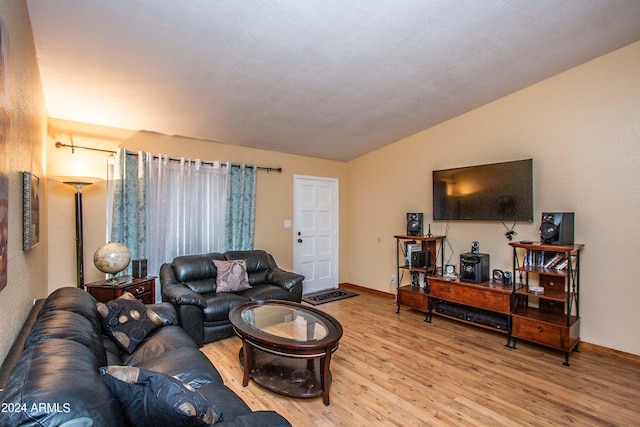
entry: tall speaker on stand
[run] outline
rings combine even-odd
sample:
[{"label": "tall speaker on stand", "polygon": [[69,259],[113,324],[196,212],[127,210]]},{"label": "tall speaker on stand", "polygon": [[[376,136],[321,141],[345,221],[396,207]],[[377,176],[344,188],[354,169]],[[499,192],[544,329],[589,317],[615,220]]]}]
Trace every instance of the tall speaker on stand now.
[{"label": "tall speaker on stand", "polygon": [[547,212],[543,212],[539,231],[542,243],[554,245],[574,245],[574,213],[570,212],[557,212],[551,213]]},{"label": "tall speaker on stand", "polygon": [[407,236],[423,236],[423,213],[407,213]]}]

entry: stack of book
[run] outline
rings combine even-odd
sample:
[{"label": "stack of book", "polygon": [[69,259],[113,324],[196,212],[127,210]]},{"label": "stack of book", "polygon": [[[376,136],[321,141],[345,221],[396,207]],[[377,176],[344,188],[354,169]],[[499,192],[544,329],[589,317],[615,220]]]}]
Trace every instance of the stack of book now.
[{"label": "stack of book", "polygon": [[533,251],[527,250],[524,259],[524,267],[535,267],[548,269],[563,270],[567,269],[570,259],[562,253],[553,253],[546,256],[544,251]]}]

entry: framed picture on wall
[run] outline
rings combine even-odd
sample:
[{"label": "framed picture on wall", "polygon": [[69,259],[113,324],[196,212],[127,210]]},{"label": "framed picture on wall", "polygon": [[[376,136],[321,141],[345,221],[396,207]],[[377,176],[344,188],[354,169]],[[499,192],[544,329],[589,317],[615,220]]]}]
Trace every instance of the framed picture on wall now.
[{"label": "framed picture on wall", "polygon": [[[7,285],[8,245],[8,178],[1,164],[0,167],[0,291]],[[2,141],[0,141],[0,145],[2,145]]]},{"label": "framed picture on wall", "polygon": [[8,80],[8,52],[9,48],[8,43],[8,30],[0,17],[0,106],[7,108],[9,107]]},{"label": "framed picture on wall", "polygon": [[23,172],[23,196],[24,218],[23,241],[23,250],[27,251],[39,243],[39,202],[40,198],[39,187],[39,178],[29,172]]},{"label": "framed picture on wall", "polygon": [[8,165],[7,160],[6,149],[9,125],[9,118],[8,109],[9,105],[8,86],[8,30],[0,17],[0,290],[4,289],[7,285],[8,253],[8,208],[9,201],[8,194],[8,176],[7,169]]},{"label": "framed picture on wall", "polygon": [[9,126],[9,116],[7,110],[0,107],[0,291],[7,285],[8,247],[8,206],[9,204],[7,162],[6,148],[7,142],[6,142]]}]

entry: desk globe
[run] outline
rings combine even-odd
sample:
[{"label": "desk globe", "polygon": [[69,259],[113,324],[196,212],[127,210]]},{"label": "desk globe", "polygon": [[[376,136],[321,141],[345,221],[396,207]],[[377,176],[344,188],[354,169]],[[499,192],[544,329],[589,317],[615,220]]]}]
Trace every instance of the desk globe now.
[{"label": "desk globe", "polygon": [[111,274],[113,276],[109,281],[110,283],[117,284],[116,274],[124,270],[129,265],[131,258],[131,254],[127,247],[122,244],[110,242],[104,245],[96,251],[93,258],[96,268],[103,273]]}]

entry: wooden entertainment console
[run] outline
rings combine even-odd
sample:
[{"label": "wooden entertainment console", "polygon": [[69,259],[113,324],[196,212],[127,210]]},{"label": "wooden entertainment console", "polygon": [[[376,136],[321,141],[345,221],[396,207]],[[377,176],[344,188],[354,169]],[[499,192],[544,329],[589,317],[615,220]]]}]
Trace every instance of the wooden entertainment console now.
[{"label": "wooden entertainment console", "polygon": [[[423,237],[419,236],[394,236],[397,241],[398,276],[397,295],[397,314],[402,305],[426,313],[425,321],[431,323],[433,315],[440,316],[506,334],[508,347],[515,349],[517,338],[564,352],[565,356],[564,364],[568,365],[569,353],[577,349],[580,340],[579,287],[580,252],[585,245],[556,245],[526,242],[512,242],[513,254],[513,280],[511,284],[471,283],[448,279],[441,275],[444,257],[440,251],[440,266],[438,266],[438,251],[443,249],[444,236]],[[402,246],[411,241],[418,242],[429,255],[426,267],[413,267],[406,259]],[[424,282],[401,286],[401,271],[424,274]]]},{"label": "wooden entertainment console", "polygon": [[475,284],[445,279],[441,276],[429,276],[430,286],[430,292],[428,297],[429,303],[427,314],[427,321],[431,322],[433,314],[449,318],[507,334],[507,346],[510,341],[510,323],[512,288],[508,285],[498,285],[487,282],[479,284]]}]

